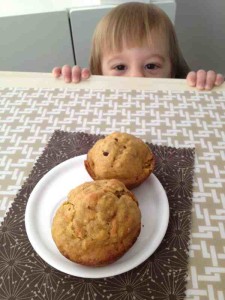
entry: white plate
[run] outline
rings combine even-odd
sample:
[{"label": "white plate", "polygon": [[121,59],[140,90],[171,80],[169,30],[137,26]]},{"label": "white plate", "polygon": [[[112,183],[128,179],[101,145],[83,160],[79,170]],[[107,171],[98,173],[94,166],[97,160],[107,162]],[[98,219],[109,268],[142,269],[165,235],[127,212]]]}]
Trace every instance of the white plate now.
[{"label": "white plate", "polygon": [[142,215],[142,223],[141,232],[136,242],[130,250],[117,261],[107,266],[101,267],[88,267],[77,264],[65,258],[58,250],[52,238],[51,231],[51,223],[56,210],[60,203],[64,202],[69,191],[80,184],[92,180],[86,171],[83,162],[87,155],[83,155],[68,160],[55,167],[46,174],[38,183],[33,190],[28,201],[25,214],[25,223],[26,229],[30,242],[37,253],[49,264],[55,268],[65,273],[76,276],[87,278],[99,278],[117,275],[130,270],[142,263],[154,252],[161,242],[165,234],[168,225],[169,215],[169,208],[167,196],[160,182],[153,174],[140,186],[133,191],[137,197]]}]

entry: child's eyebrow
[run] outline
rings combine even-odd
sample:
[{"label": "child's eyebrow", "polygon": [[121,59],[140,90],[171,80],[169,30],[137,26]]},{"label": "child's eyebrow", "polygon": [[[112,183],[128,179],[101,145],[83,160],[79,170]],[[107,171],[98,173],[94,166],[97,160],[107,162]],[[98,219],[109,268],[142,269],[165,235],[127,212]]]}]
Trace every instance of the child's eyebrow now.
[{"label": "child's eyebrow", "polygon": [[[154,53],[148,56],[147,54],[146,59],[148,59],[157,58],[164,62],[166,60],[164,56],[160,54],[154,54]],[[114,56],[107,61],[107,63],[110,63],[116,60],[121,60],[125,58],[124,55],[123,55],[117,54],[119,55]]]},{"label": "child's eyebrow", "polygon": [[157,54],[153,54],[148,58],[156,58],[154,57],[158,58],[164,62],[165,61],[165,57],[163,55]]},{"label": "child's eyebrow", "polygon": [[106,62],[109,63],[110,63],[116,60],[121,60],[125,57],[118,55],[116,56],[115,56],[111,58]]}]

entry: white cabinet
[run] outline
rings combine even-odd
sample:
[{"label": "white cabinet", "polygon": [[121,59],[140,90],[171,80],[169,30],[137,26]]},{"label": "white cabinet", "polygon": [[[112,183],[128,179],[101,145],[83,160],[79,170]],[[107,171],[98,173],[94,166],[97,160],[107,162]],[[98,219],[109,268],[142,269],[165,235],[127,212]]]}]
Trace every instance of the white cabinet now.
[{"label": "white cabinet", "polygon": [[53,67],[57,65],[69,64],[74,65],[74,56],[72,46],[71,36],[67,10],[34,14],[0,17],[0,71],[20,71],[43,72],[50,72]]}]

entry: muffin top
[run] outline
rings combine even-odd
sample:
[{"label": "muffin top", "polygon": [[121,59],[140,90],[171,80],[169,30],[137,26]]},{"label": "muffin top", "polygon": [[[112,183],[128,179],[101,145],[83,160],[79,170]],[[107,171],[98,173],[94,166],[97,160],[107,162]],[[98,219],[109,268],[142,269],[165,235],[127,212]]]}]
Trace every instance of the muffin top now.
[{"label": "muffin top", "polygon": [[151,173],[154,167],[154,157],[152,152],[148,146],[140,139],[130,134],[124,133],[116,132],[107,136],[103,139],[98,140],[90,150],[87,155],[87,158],[85,162],[85,166],[89,174],[94,180],[115,178],[121,180],[129,188],[137,186],[143,182]]},{"label": "muffin top", "polygon": [[70,191],[67,200],[58,209],[54,217],[52,225],[52,236],[59,250],[64,256],[73,261],[84,265],[95,266],[105,265],[111,263],[123,255],[135,242],[140,232],[141,226],[141,213],[136,199],[133,193],[128,190],[122,182],[114,179],[110,180],[99,180],[91,182],[87,182]]}]

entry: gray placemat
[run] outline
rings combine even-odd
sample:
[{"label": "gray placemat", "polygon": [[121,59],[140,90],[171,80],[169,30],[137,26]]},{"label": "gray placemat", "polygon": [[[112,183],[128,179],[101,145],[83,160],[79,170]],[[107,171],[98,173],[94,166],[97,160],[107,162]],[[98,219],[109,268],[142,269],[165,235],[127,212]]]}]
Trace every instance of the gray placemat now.
[{"label": "gray placemat", "polygon": [[191,222],[192,194],[194,167],[194,148],[180,149],[146,143],[152,150],[156,158],[156,165],[154,173],[158,178],[166,191],[169,200],[170,210],[170,217],[168,229],[162,242],[154,254],[138,267],[130,271],[117,276],[99,279],[86,279],[68,275],[56,270],[43,261],[33,249],[26,234],[24,220],[26,205],[30,194],[37,182],[51,169],[60,163],[70,158],[87,153],[90,148],[101,136],[78,132],[55,131],[45,149],[33,168],[30,175],[18,193],[10,209],[1,226],[0,233],[0,299],[22,299],[41,299],[64,300],[76,299],[80,300],[103,299],[125,300],[134,299],[138,300],[145,299],[155,299],[182,300],[185,295],[189,255],[188,250],[190,238]]}]

